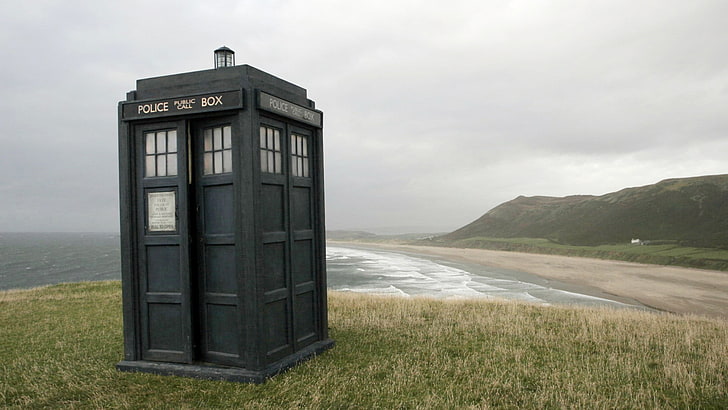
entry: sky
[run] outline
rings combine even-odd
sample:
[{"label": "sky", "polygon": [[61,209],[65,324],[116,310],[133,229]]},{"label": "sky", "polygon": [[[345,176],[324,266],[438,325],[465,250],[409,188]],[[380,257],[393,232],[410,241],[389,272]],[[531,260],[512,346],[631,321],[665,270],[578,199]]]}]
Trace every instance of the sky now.
[{"label": "sky", "polygon": [[381,233],[450,231],[467,224],[494,207],[518,196],[600,195],[669,178],[728,173],[728,2],[721,0],[557,0],[343,1],[339,0],[139,1],[110,2],[38,0],[0,3],[0,231],[119,231],[118,200],[117,106],[139,79],[213,68],[213,50],[224,45],[236,51],[236,63],[250,65],[304,87],[324,115],[326,219],[327,229],[361,229]]}]

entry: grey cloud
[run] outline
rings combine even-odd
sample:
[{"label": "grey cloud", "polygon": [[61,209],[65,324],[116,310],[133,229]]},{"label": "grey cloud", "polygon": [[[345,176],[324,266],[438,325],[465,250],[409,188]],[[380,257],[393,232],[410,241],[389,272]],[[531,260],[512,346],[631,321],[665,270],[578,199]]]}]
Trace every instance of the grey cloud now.
[{"label": "grey cloud", "polygon": [[615,1],[500,2],[452,1],[447,4],[380,0],[349,4],[322,0],[242,1],[195,3],[134,1],[104,4],[83,1],[12,3],[0,5],[0,75],[5,79],[0,86],[0,207],[0,230],[107,230],[116,228],[116,105],[140,78],[211,68],[212,50],[224,44],[235,50],[237,64],[247,63],[305,87],[325,115],[327,220],[331,228],[357,228],[410,225],[459,227],[503,201],[522,195],[600,194],[625,187],[648,184],[664,178],[726,172],[728,84],[728,38],[724,24],[728,3],[710,0],[649,2]]}]

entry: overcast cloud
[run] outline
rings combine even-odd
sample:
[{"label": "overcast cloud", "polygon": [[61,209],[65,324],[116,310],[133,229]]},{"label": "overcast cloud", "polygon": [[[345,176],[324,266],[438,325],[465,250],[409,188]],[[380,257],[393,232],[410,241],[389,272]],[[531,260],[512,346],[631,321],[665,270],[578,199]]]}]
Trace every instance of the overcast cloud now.
[{"label": "overcast cloud", "polygon": [[119,2],[35,0],[31,2],[2,2],[0,13],[0,231],[118,231],[117,104],[140,78],[212,68],[212,51],[223,44],[235,50],[237,64],[249,64],[304,87],[325,115],[326,212],[328,229],[412,227],[422,230],[451,230],[468,223],[496,205],[520,195],[602,194],[627,187],[650,184],[666,178],[728,173],[728,137],[728,1],[669,1],[602,0],[579,1],[380,1],[352,2],[328,0],[254,1],[131,1]]}]

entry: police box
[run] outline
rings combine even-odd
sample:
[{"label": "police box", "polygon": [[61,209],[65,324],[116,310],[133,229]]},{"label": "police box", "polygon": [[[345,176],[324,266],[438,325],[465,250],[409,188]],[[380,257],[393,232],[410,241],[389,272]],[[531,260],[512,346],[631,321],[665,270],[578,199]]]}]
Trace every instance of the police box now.
[{"label": "police box", "polygon": [[119,105],[120,210],[124,336],[124,359],[116,367],[121,370],[257,383],[333,346],[327,328],[322,132],[323,114],[308,97],[305,89],[247,65],[235,66],[233,52],[224,47],[215,51],[215,69],[138,80],[136,86]]}]

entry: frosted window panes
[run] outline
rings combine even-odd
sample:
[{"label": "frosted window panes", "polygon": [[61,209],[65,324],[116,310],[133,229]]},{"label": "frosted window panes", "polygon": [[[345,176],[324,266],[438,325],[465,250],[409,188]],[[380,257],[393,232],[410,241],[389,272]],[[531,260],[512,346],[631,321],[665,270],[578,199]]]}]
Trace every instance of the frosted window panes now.
[{"label": "frosted window panes", "polygon": [[232,172],[232,146],[231,125],[208,128],[203,131],[203,145],[204,149],[203,158],[203,173],[206,175],[228,173]]},{"label": "frosted window panes", "polygon": [[265,126],[260,126],[260,150],[261,172],[280,174],[282,173],[282,159],[280,139],[280,130]]},{"label": "frosted window panes", "polygon": [[177,134],[176,130],[163,130],[145,133],[145,177],[155,177],[176,176],[178,173],[177,148]]},{"label": "frosted window panes", "polygon": [[309,177],[309,168],[308,145],[308,137],[295,134],[291,134],[291,163],[293,176],[302,177]]}]

